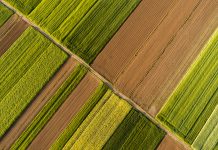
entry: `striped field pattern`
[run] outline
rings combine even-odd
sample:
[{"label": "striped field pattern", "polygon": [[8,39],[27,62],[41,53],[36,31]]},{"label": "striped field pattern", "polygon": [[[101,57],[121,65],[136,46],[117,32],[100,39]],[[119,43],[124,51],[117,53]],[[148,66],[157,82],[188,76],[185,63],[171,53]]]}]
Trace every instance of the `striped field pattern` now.
[{"label": "striped field pattern", "polygon": [[41,34],[32,28],[28,28],[21,36],[7,51],[0,59],[0,108],[0,138],[6,132],[16,119],[40,91],[43,87],[66,60],[68,56],[65,52],[61,51],[58,47],[53,44]]},{"label": "striped field pattern", "polygon": [[163,108],[157,116],[157,120],[158,119],[167,127],[174,132],[186,142],[192,144],[195,139],[199,133],[209,117],[218,103],[218,60],[218,28],[211,37],[203,49],[201,53],[197,59],[190,68],[188,72],[171,96],[169,98],[167,102]]},{"label": "striped field pattern", "polygon": [[192,146],[194,149],[199,150],[217,150],[218,148],[218,104],[215,109],[206,123],[197,137]]}]

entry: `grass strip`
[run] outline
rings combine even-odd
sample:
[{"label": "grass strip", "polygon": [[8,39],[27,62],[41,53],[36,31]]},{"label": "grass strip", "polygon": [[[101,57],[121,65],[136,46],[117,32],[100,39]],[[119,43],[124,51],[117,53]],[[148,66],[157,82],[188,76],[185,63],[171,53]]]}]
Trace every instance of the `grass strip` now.
[{"label": "grass strip", "polygon": [[64,149],[78,149],[76,150],[83,149],[101,149],[119,125],[123,120],[127,114],[128,114],[132,107],[126,102],[114,94],[111,95],[111,96],[106,102],[99,110],[98,112],[90,114],[90,117],[85,120],[84,121],[71,138],[65,146]]},{"label": "grass strip", "polygon": [[8,8],[5,6],[3,6],[5,5],[0,2],[0,27],[12,16],[13,12],[13,11]]},{"label": "grass strip", "polygon": [[[12,46],[9,51],[5,52],[0,59],[0,74],[8,74],[3,71],[5,70],[9,71],[11,67],[13,70],[9,73],[14,75],[12,76],[3,75],[4,80],[1,80],[1,88],[8,86],[10,87],[6,93],[3,88],[0,92],[1,97],[0,106],[0,136],[1,138],[4,134],[21,114],[29,104],[36,96],[57,71],[61,66],[67,59],[68,55],[53,44],[52,43],[40,54],[36,53],[38,49],[40,52],[40,45],[35,47],[29,48],[20,46],[20,45],[25,45],[26,42],[31,43],[30,41],[35,42],[30,38],[28,38],[30,33],[38,32],[33,29],[29,28],[24,34],[27,38],[22,37],[16,42]],[[19,78],[16,77],[17,74],[12,72],[17,72],[21,67],[23,72],[18,73]],[[48,40],[42,35],[40,35],[40,38],[44,39],[45,44]],[[34,62],[29,61],[29,55],[33,56]],[[16,63],[12,64],[14,60],[19,62],[17,65]],[[16,83],[13,79],[13,77],[16,78]],[[5,85],[5,82],[7,82],[6,86]],[[25,40],[29,40],[28,42]]]},{"label": "grass strip", "polygon": [[70,94],[76,87],[83,78],[85,75],[87,71],[87,69],[81,65],[78,65],[73,71],[70,75],[57,91],[55,93],[51,98],[44,106],[31,123],[25,130],[12,146],[12,149],[26,149],[28,146],[37,135],[51,118],[58,109],[63,103]]},{"label": "grass strip", "polygon": [[119,149],[146,149],[151,150],[156,149],[159,144],[165,136],[165,132],[159,128],[142,114],[136,110],[132,109],[130,112],[119,126],[114,133],[103,147],[104,150]]},{"label": "grass strip", "polygon": [[57,149],[62,149],[79,127],[85,119],[89,117],[86,116],[90,116],[90,112],[92,113],[97,109],[96,107],[101,104],[101,102],[106,100],[111,94],[111,92],[106,85],[101,82],[97,89],[95,91],[77,114],[72,120],[69,124],[67,128],[66,128],[52,145],[50,149],[54,150]]},{"label": "grass strip", "polygon": [[218,144],[217,146],[218,140],[218,115],[217,117],[218,111],[218,107],[217,105],[215,109],[200,132],[196,139],[192,145],[192,148],[198,150],[217,150],[218,148]]},{"label": "grass strip", "polygon": [[186,142],[192,144],[195,139],[202,128],[211,114],[215,107],[218,103],[217,95],[218,83],[218,48],[218,29],[217,29],[206,44],[197,58],[179,84],[157,116],[157,119],[161,122],[168,128],[175,133],[182,139]]}]

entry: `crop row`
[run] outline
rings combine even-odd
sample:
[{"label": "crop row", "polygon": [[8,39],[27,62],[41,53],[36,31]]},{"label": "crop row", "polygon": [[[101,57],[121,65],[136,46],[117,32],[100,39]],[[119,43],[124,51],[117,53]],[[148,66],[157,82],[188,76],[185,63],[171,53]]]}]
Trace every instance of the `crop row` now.
[{"label": "crop row", "polygon": [[28,146],[42,129],[54,114],[58,109],[64,102],[69,95],[76,87],[82,79],[86,73],[87,71],[87,69],[80,65],[78,65],[72,72],[66,80],[61,86],[50,99],[44,106],[34,119],[20,136],[12,146],[12,149],[26,149]]},{"label": "crop row", "polygon": [[51,1],[45,0],[39,1],[33,0],[35,1],[13,0],[5,0],[13,6],[26,15],[34,22],[38,25],[45,31],[52,36],[61,43],[67,47],[74,53],[78,55],[90,64],[106,44],[112,37],[141,0],[128,0],[130,1],[122,0],[111,0],[107,1],[103,0],[68,0],[64,1],[56,0]]},{"label": "crop row", "polygon": [[133,109],[131,109],[131,110],[120,125],[119,126],[104,146],[103,149],[107,150],[116,149],[150,149],[148,150],[156,149],[160,142],[163,138],[165,134],[165,132],[159,128],[154,124],[147,118],[144,115],[137,111]]},{"label": "crop row", "polygon": [[46,84],[61,66],[65,62],[68,57],[69,56],[52,43],[41,34],[32,28],[28,28],[17,40],[0,58],[0,115],[0,136],[1,138],[4,134],[21,114],[23,111],[30,103]]},{"label": "crop row", "polygon": [[203,127],[209,117],[218,103],[218,90],[217,92],[218,84],[218,49],[218,28],[211,37],[203,49],[199,56],[190,68],[185,76],[176,89],[169,98],[167,102],[160,112],[157,117],[164,125],[174,132],[187,143],[192,144],[195,139]]},{"label": "crop row", "polygon": [[10,18],[13,13],[13,11],[4,6],[0,1],[0,27]]},{"label": "crop row", "polygon": [[217,150],[218,148],[218,116],[218,104],[215,109],[200,132],[193,144],[192,147],[197,150]]},{"label": "crop row", "polygon": [[[86,103],[78,114],[61,134],[53,144],[51,149],[63,148],[64,149],[112,149],[115,147],[118,149],[133,147],[152,149],[155,149],[159,144],[163,138],[165,134],[165,132],[159,128],[149,120],[143,115],[137,111],[132,108],[129,104],[115,95],[112,91],[108,89],[107,91],[101,92],[100,96],[95,92],[94,96]],[[93,98],[97,96],[98,102],[90,111],[89,105],[93,103]],[[89,113],[86,113],[85,117],[81,117],[88,109]],[[100,90],[99,87],[96,91]]]}]

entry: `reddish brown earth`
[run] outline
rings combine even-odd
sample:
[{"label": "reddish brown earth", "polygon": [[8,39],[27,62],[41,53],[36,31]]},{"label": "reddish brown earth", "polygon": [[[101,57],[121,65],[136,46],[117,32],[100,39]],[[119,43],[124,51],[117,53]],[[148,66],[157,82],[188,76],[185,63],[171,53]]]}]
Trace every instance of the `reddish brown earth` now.
[{"label": "reddish brown earth", "polygon": [[51,97],[55,92],[61,85],[70,74],[73,69],[77,63],[74,58],[69,58],[65,63],[63,66],[52,79],[44,88],[41,92],[25,111],[12,127],[0,141],[0,147],[3,149],[9,149],[10,147],[21,134],[25,129],[27,126],[34,118],[44,105]]},{"label": "reddish brown earth", "polygon": [[58,137],[67,126],[73,118],[85,103],[98,86],[99,85],[99,81],[93,74],[89,73],[87,73],[87,74],[82,80],[76,88],[66,100],[43,129],[33,141],[29,147],[28,149],[34,150],[43,150],[48,149],[51,145]]},{"label": "reddish brown earth", "polygon": [[13,14],[1,28],[0,26],[0,56],[4,54],[4,53],[16,40],[24,31],[29,25],[24,21],[23,21],[21,17],[20,18],[17,14]]},{"label": "reddish brown earth", "polygon": [[[115,87],[134,101],[147,112],[153,116],[155,116],[174,89],[198,54],[209,37],[218,25],[218,17],[217,0],[179,0],[168,6],[168,10],[163,17],[159,23],[153,25],[155,26],[153,32],[145,38],[136,36],[134,32],[141,32],[147,28],[147,24],[141,20],[143,18],[138,19],[133,22],[131,19],[132,16],[125,22],[126,26],[131,26],[131,28],[127,28],[125,30],[119,30],[116,35],[97,58],[95,62],[91,65],[100,73],[114,83]],[[144,13],[145,10],[140,7],[135,10],[135,17],[143,15],[145,16],[150,13]],[[132,45],[128,51],[135,54],[130,56],[128,52],[126,54],[127,45]],[[155,5],[166,5],[167,2],[160,1]],[[135,42],[141,40],[139,48]],[[144,1],[139,5],[147,5]],[[153,13],[153,18],[155,18],[157,14]],[[123,54],[129,56],[124,58]],[[153,20],[151,19],[148,17],[149,22]],[[119,58],[122,62],[119,63]],[[155,10],[154,12],[160,13]],[[143,20],[146,20],[146,16]],[[131,38],[133,44],[131,44]]]},{"label": "reddish brown earth", "polygon": [[169,135],[166,135],[164,139],[162,141],[157,149],[158,150],[187,150],[191,148],[186,147],[174,139]]}]

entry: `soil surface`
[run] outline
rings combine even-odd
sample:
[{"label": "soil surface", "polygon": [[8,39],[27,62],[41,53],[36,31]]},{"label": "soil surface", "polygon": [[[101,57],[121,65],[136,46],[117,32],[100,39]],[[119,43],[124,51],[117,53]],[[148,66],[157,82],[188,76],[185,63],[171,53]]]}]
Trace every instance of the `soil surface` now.
[{"label": "soil surface", "polygon": [[67,126],[70,122],[71,120],[77,113],[85,103],[94,91],[95,91],[99,84],[99,80],[90,73],[88,73],[82,80],[76,88],[70,95],[63,104],[54,115],[51,119],[46,125],[43,129],[33,141],[29,147],[28,149],[34,150],[43,150],[48,149],[51,145],[58,137]]},{"label": "soil surface", "polygon": [[24,21],[23,21],[21,17],[20,17],[16,14],[14,14],[8,19],[2,27],[0,27],[0,56],[4,54],[5,52],[16,40],[25,30],[29,25]]},{"label": "soil surface", "polygon": [[187,150],[191,148],[186,147],[174,139],[169,135],[166,135],[165,137],[160,144],[157,149],[158,150]]},{"label": "soil surface", "polygon": [[[216,0],[195,0],[163,1],[157,3],[158,0],[149,2],[146,0],[141,2],[139,6],[127,20],[124,25],[125,29],[120,29],[115,36],[100,54],[91,66],[112,82],[119,91],[130,98],[152,116],[156,115],[184,75],[189,67],[195,59],[210,36],[215,30],[218,25],[218,12]],[[155,10],[151,9],[145,13],[145,7],[152,7],[154,2],[158,6]],[[157,18],[157,21],[148,28],[147,25],[153,20],[150,18]],[[153,28],[146,35],[144,31]],[[135,34],[143,32],[143,37]],[[133,17],[138,19],[133,21]],[[148,14],[153,16],[148,17]]]},{"label": "soil surface", "polygon": [[36,98],[27,108],[23,113],[21,116],[15,123],[12,127],[0,141],[0,147],[3,149],[9,149],[10,147],[21,134],[25,129],[28,125],[34,118],[44,105],[51,97],[55,92],[61,85],[70,74],[73,69],[77,63],[75,59],[71,58],[69,58],[64,64],[63,66],[52,79],[44,88],[41,92]]}]

